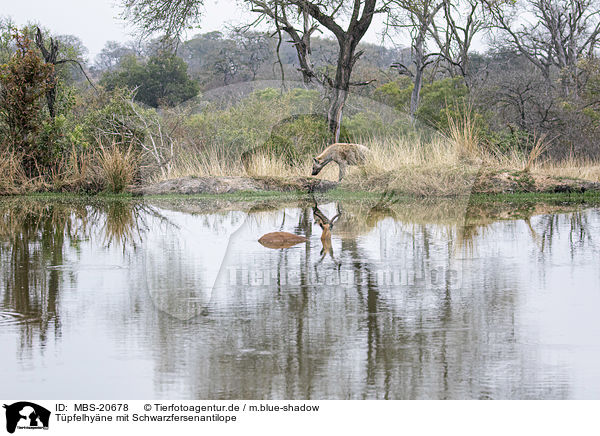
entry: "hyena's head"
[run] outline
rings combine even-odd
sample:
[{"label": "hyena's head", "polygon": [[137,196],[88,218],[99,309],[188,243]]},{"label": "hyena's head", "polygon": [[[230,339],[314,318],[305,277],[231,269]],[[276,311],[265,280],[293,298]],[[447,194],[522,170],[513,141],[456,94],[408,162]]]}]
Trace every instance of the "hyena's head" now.
[{"label": "hyena's head", "polygon": [[314,176],[318,174],[324,166],[325,164],[324,162],[320,161],[316,158],[313,158],[313,160],[312,175]]}]

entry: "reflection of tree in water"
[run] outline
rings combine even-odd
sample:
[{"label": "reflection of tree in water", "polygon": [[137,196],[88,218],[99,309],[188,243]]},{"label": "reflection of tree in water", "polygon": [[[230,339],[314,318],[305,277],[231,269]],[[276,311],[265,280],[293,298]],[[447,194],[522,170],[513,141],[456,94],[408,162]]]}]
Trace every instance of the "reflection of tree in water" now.
[{"label": "reflection of tree in water", "polygon": [[0,279],[0,322],[14,322],[20,325],[22,334],[21,347],[29,350],[37,340],[44,346],[50,332],[56,337],[60,336],[59,298],[67,279],[73,285],[76,280],[76,270],[69,270],[78,258],[81,243],[97,236],[105,247],[115,244],[133,247],[147,229],[141,215],[153,213],[152,209],[141,203],[126,201],[95,202],[91,205],[85,202],[37,199],[5,199],[0,202],[0,261],[2,268]]},{"label": "reflection of tree in water", "polygon": [[[532,237],[538,244],[540,252],[552,252],[552,246],[555,239],[559,237],[562,229],[568,228],[568,234],[571,258],[575,254],[576,250],[584,246],[586,242],[591,245],[593,241],[588,219],[589,211],[580,211],[567,214],[557,214],[542,216],[536,226],[531,225],[530,220],[528,223]],[[568,226],[560,224],[568,223]]]},{"label": "reflection of tree in water", "polygon": [[[592,233],[590,232],[588,218],[590,210],[581,210],[582,205],[564,205],[559,202],[551,202],[547,203],[539,202],[532,203],[528,202],[512,204],[501,203],[501,205],[492,203],[484,204],[469,202],[464,215],[464,221],[460,227],[458,238],[459,246],[465,248],[468,252],[473,252],[475,240],[479,237],[483,237],[486,231],[490,229],[491,225],[500,220],[522,220],[526,225],[531,238],[538,247],[541,253],[547,251],[551,252],[553,242],[567,226],[571,257],[579,247],[583,247],[585,243],[592,244]],[[562,224],[566,222],[568,226]]]},{"label": "reflection of tree in water", "polygon": [[[308,242],[291,250],[258,250],[234,260],[247,269],[255,267],[252,256],[276,279],[263,287],[242,283],[230,290],[225,307],[210,307],[205,315],[184,321],[158,314],[150,308],[132,319],[146,319],[137,326],[150,347],[157,374],[154,380],[157,391],[171,392],[175,383],[177,393],[202,398],[499,398],[530,397],[561,398],[570,394],[560,367],[543,367],[524,343],[519,322],[519,285],[496,258],[467,256],[455,259],[461,221],[457,208],[445,203],[440,211],[427,204],[409,205],[399,202],[375,207],[364,202],[343,202],[343,214],[332,235],[343,272],[352,271],[358,282],[337,285],[314,281],[313,268],[318,259],[320,230],[313,235],[312,203],[298,201],[284,214],[281,209],[252,211],[250,219],[269,221],[278,229],[284,219],[288,229],[309,237]],[[31,321],[21,326],[23,349],[31,348],[32,341],[46,341],[51,334],[60,335],[60,294],[66,280],[76,280],[64,266],[77,259],[79,249],[87,239],[94,239],[97,246],[127,246],[134,254],[149,231],[163,232],[154,225],[163,221],[161,213],[138,202],[99,202],[93,206],[67,202],[14,200],[0,202],[0,311],[17,313]],[[590,239],[585,212],[582,217],[563,216],[549,225],[542,216],[530,219],[535,231],[550,241],[558,231],[569,232],[575,246]],[[474,272],[474,279],[459,289],[446,278],[431,288],[418,281],[438,265],[453,269],[459,261]],[[219,232],[239,218],[237,214],[201,214],[193,222]],[[409,284],[379,282],[378,275],[383,267],[400,271]],[[324,279],[339,278],[337,268],[325,260],[318,268]],[[138,308],[148,295],[133,284],[130,291]],[[477,233],[472,240],[482,247],[493,232]],[[173,267],[185,267],[187,259],[172,258]],[[289,271],[297,273],[297,283],[284,282]],[[473,213],[472,224],[487,223]],[[122,316],[130,323],[127,307]]]},{"label": "reflection of tree in water", "polygon": [[[192,369],[170,367],[171,373],[182,371],[189,375],[190,395],[197,398],[522,398],[532,397],[561,398],[568,396],[568,386],[550,378],[563,379],[560,368],[542,368],[520,340],[520,326],[515,323],[521,302],[513,279],[495,259],[463,259],[475,272],[477,280],[460,289],[446,277],[431,288],[420,282],[437,264],[453,269],[464,215],[452,220],[447,212],[455,210],[448,204],[441,213],[428,205],[408,207],[402,203],[375,207],[348,203],[343,204],[344,213],[334,234],[344,269],[360,279],[354,284],[334,285],[313,282],[311,275],[320,247],[312,238],[312,217],[310,204],[300,205],[297,213],[288,215],[278,210],[270,212],[274,224],[288,219],[295,233],[309,236],[309,241],[292,249],[260,251],[261,263],[275,280],[261,287],[241,285],[231,290],[231,305],[223,310],[213,309],[205,318],[188,321],[187,330],[198,330],[198,341],[187,349],[187,358],[178,365],[193,362]],[[381,283],[377,277],[384,263],[409,275],[409,285]],[[478,230],[470,237],[479,240],[490,236],[476,228],[489,222],[473,218],[472,225]],[[165,330],[175,334],[169,340],[175,345],[182,340],[173,324],[163,320]],[[370,241],[381,239],[379,259],[365,241],[371,235]],[[319,274],[337,273],[332,263],[319,265]],[[285,283],[284,278],[291,270],[298,273],[298,283]],[[238,267],[250,269],[257,265],[240,257]],[[171,360],[171,353],[165,353],[161,359]],[[432,217],[439,217],[441,222],[427,222]]]}]

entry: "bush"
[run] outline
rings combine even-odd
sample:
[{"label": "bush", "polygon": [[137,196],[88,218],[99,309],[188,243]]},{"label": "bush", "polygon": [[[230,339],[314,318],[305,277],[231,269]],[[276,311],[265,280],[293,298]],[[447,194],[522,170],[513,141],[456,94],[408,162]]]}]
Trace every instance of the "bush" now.
[{"label": "bush", "polygon": [[[447,119],[463,115],[462,111],[468,91],[462,78],[456,77],[437,80],[423,85],[420,96],[420,103],[415,116],[418,120],[432,127],[444,130],[448,128]],[[375,98],[395,108],[401,113],[408,113],[413,84],[409,78],[402,77],[394,81],[389,82],[377,88],[374,93]]]},{"label": "bush", "polygon": [[[270,88],[255,91],[235,104],[220,110],[216,104],[211,104],[203,108],[201,113],[190,116],[186,121],[187,141],[190,147],[199,151],[217,145],[225,147],[231,155],[240,157],[241,153],[253,149],[266,143],[272,135],[286,137],[307,137],[302,141],[310,141],[311,133],[307,135],[297,127],[292,126],[282,127],[293,117],[309,129],[317,126],[309,119],[315,113],[324,113],[321,107],[318,92],[300,89],[295,89],[283,94],[278,90]],[[309,114],[307,119],[300,120],[305,114]],[[273,140],[280,143],[282,138]],[[280,144],[284,148],[290,145]]]},{"label": "bush", "polygon": [[410,100],[413,88],[413,84],[409,77],[402,76],[396,80],[384,84],[378,87],[374,92],[374,98],[388,105],[393,107],[400,112],[407,113],[409,110]]},{"label": "bush", "polygon": [[464,116],[464,110],[466,106],[466,98],[468,90],[464,83],[463,79],[459,77],[447,78],[435,81],[429,84],[424,85],[421,92],[421,100],[416,115],[418,119],[434,127],[444,130],[448,128],[448,119],[452,119]]},{"label": "bush", "polygon": [[44,121],[48,119],[43,103],[46,92],[54,86],[53,77],[53,66],[45,63],[35,50],[31,46],[31,41],[20,32],[13,35],[17,49],[6,64],[0,65],[0,112],[2,116],[2,129],[3,142],[13,152],[19,153],[23,160],[23,168],[28,177],[38,176],[54,164],[56,157],[55,151],[49,144],[40,137]]},{"label": "bush", "polygon": [[160,53],[150,58],[146,63],[141,63],[133,56],[126,57],[121,62],[119,71],[106,73],[101,80],[101,84],[109,90],[120,88],[136,89],[135,97],[137,101],[155,108],[162,106],[172,107],[196,96],[200,90],[197,82],[189,78],[187,71],[187,65],[180,57],[166,53]]},{"label": "bush", "polygon": [[130,143],[132,140],[143,141],[145,137],[144,130],[134,121],[137,117],[130,104],[131,98],[131,92],[125,89],[119,88],[110,91],[101,90],[99,94],[89,96],[74,108],[75,113],[80,113],[71,129],[72,139],[78,142],[79,146],[85,149],[96,143],[99,139],[104,142]]},{"label": "bush", "polygon": [[[293,163],[306,156],[320,153],[331,141],[331,134],[328,127],[327,119],[323,116],[312,114],[296,115],[286,119],[281,122],[272,129],[270,136],[262,148],[269,152],[279,156],[284,156],[289,163]],[[344,142],[348,141],[347,129],[343,125],[339,141]]]}]

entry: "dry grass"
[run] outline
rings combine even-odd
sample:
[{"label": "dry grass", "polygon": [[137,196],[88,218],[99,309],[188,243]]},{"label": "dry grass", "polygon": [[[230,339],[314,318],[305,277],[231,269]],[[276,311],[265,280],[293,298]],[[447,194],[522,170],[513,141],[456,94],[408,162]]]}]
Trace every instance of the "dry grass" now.
[{"label": "dry grass", "polygon": [[349,189],[370,191],[391,190],[419,196],[443,196],[468,194],[476,177],[480,164],[476,164],[474,155],[465,160],[465,151],[464,144],[451,141],[447,138],[440,136],[430,141],[408,141],[403,138],[365,141],[365,145],[372,151],[364,165],[350,171],[344,182],[344,186]]},{"label": "dry grass", "polygon": [[493,164],[498,167],[509,169],[516,169],[520,168],[534,175],[540,176],[559,177],[585,180],[595,182],[600,182],[600,161],[585,158],[570,156],[568,158],[561,160],[542,159],[550,144],[544,135],[534,137],[533,144],[525,148],[531,149],[527,155],[517,150],[512,150],[502,155],[496,155]]},{"label": "dry grass", "polygon": [[27,191],[30,187],[31,182],[29,181],[21,164],[22,158],[12,151],[4,151],[0,153],[0,195],[8,195],[19,194]]},{"label": "dry grass", "polygon": [[69,152],[44,177],[28,178],[22,166],[22,157],[13,152],[6,151],[0,154],[0,195],[11,195],[45,191],[64,192],[75,192],[80,191],[97,192],[103,189],[115,193],[122,192],[132,185],[134,177],[137,171],[137,162],[131,147],[123,149],[114,144],[108,146],[98,143],[98,150],[78,152],[74,149]]},{"label": "dry grass", "polygon": [[98,141],[99,150],[98,161],[98,170],[104,189],[113,193],[119,193],[124,191],[132,184],[137,168],[136,159],[133,150],[132,145],[125,149],[115,143],[107,146]]},{"label": "dry grass", "polygon": [[241,174],[243,167],[239,159],[233,159],[229,156],[225,147],[215,145],[211,145],[204,148],[201,152],[195,153],[188,151],[178,153],[173,164],[166,175],[158,174],[153,181],[186,177],[225,176],[235,176]]},{"label": "dry grass", "polygon": [[344,188],[356,190],[376,191],[389,190],[419,196],[453,196],[470,194],[479,176],[485,173],[490,174],[516,170],[530,173],[535,177],[545,178],[547,183],[554,183],[547,177],[557,177],[581,179],[600,183],[600,162],[572,158],[559,162],[542,159],[549,145],[544,135],[535,137],[533,143],[523,148],[530,150],[527,154],[521,149],[516,148],[502,152],[482,142],[478,129],[472,118],[470,109],[466,108],[463,115],[457,119],[448,118],[448,131],[428,141],[419,140],[410,142],[403,138],[364,141],[372,151],[365,165],[351,171],[344,181]]},{"label": "dry grass", "polygon": [[70,153],[65,156],[59,163],[56,168],[52,170],[47,184],[46,189],[54,191],[70,191],[89,190],[87,191],[99,190],[98,172],[94,160],[94,155],[91,151],[77,152],[74,147]]},{"label": "dry grass", "polygon": [[[558,163],[550,163],[541,159],[547,147],[544,136],[536,138],[528,153],[515,149],[502,153],[482,143],[477,130],[469,115],[449,123],[450,127],[446,133],[437,135],[432,139],[410,140],[404,137],[380,139],[372,138],[360,141],[372,151],[362,166],[351,167],[342,185],[344,189],[366,191],[394,191],[422,197],[469,195],[478,176],[484,172],[492,173],[507,170],[527,171],[534,175],[571,177],[599,181],[598,163],[571,160]],[[157,175],[156,181],[166,178],[192,177],[271,177],[283,179],[310,175],[312,163],[309,155],[300,165],[291,165],[279,156],[258,153],[252,156],[245,167],[241,158],[229,157],[224,146],[213,146],[197,154],[180,154],[166,177]],[[337,181],[338,166],[331,162],[317,177],[323,179]]]},{"label": "dry grass", "polygon": [[[186,152],[179,154],[167,175],[158,174],[150,181],[155,182],[170,179],[188,177],[274,177],[285,178],[311,175],[312,163],[308,157],[301,165],[291,165],[284,159],[278,156],[259,153],[252,155],[245,166],[240,156],[231,156],[226,147],[213,145],[204,148],[201,152],[197,153]],[[334,165],[330,165],[321,172],[319,177],[329,180],[337,180],[337,169]]]},{"label": "dry grass", "polygon": [[[477,178],[483,175],[519,171],[527,173],[537,179],[543,177],[548,185],[554,183],[554,178],[572,178],[600,182],[600,162],[571,158],[558,162],[543,159],[548,143],[544,136],[535,137],[533,143],[525,147],[502,151],[482,142],[480,134],[470,110],[466,108],[463,114],[455,119],[448,118],[448,130],[430,139],[410,139],[406,137],[368,138],[362,141],[371,151],[365,163],[359,166],[351,166],[342,184],[343,189],[366,191],[392,191],[421,197],[469,195]],[[72,150],[50,175],[43,179],[28,180],[21,165],[21,157],[13,153],[0,153],[0,194],[16,194],[42,190],[95,192],[102,189],[112,192],[122,192],[134,183],[135,176],[140,170],[138,157],[131,146],[99,143],[95,150],[86,152]],[[269,177],[283,179],[311,176],[312,158],[308,155],[300,164],[291,165],[281,156],[256,152],[245,164],[240,157],[231,152],[230,144],[214,142],[206,145],[198,153],[182,147],[168,167],[168,172],[164,173],[153,167],[145,183],[185,177]],[[336,181],[339,167],[332,162],[321,171],[317,178]],[[504,189],[491,181],[490,188]]]},{"label": "dry grass", "polygon": [[555,177],[570,178],[588,180],[594,182],[600,182],[600,161],[576,159],[572,157],[558,162],[546,162],[532,168],[532,174],[542,174]]},{"label": "dry grass", "polygon": [[449,113],[447,118],[448,128],[444,134],[451,146],[452,151],[459,157],[465,159],[480,158],[485,156],[486,154],[481,146],[480,134],[480,130],[476,123],[473,111],[471,106],[465,103],[462,113],[457,117],[451,117]]},{"label": "dry grass", "polygon": [[534,138],[534,143],[528,156],[524,168],[525,171],[530,171],[533,166],[547,149],[549,144],[545,140],[545,135],[544,135]]}]

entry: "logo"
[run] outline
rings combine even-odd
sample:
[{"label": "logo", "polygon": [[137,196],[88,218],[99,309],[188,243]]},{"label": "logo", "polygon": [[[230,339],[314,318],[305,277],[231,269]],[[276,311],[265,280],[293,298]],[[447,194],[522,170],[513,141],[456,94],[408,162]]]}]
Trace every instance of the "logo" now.
[{"label": "logo", "polygon": [[8,405],[2,405],[6,410],[6,428],[9,433],[14,433],[16,429],[48,429],[51,412],[45,408],[30,402],[21,401]]}]

